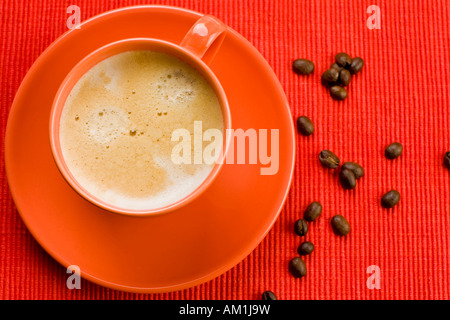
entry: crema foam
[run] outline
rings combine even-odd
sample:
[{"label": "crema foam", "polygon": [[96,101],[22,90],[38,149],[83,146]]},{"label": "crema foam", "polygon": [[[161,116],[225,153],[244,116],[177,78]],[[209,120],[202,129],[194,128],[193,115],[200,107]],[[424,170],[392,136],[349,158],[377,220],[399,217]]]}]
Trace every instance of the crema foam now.
[{"label": "crema foam", "polygon": [[204,181],[213,169],[213,165],[203,164],[174,164],[171,159],[172,149],[177,142],[171,142],[171,133],[178,128],[188,129],[193,137],[193,121],[202,121],[202,131],[212,128],[223,131],[223,118],[219,101],[213,89],[206,79],[193,67],[179,59],[168,54],[150,51],[129,51],[107,58],[96,65],[80,78],[72,90],[64,106],[60,121],[60,139],[64,160],[75,179],[92,195],[109,204],[122,208],[139,210],[160,208],[178,201],[190,194]]}]

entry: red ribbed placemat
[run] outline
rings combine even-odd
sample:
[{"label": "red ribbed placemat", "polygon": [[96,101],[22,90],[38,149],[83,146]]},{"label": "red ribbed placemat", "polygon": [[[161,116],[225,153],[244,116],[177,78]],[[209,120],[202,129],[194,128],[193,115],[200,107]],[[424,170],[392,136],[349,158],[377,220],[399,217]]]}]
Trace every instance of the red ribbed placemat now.
[{"label": "red ribbed placemat", "polygon": [[[65,285],[67,275],[64,268],[47,255],[27,231],[15,208],[8,189],[4,166],[4,139],[7,117],[16,91],[30,66],[45,48],[66,30],[67,7],[72,4],[80,6],[82,20],[105,11],[122,6],[147,3],[143,1],[54,1],[4,0],[0,2],[1,36],[0,52],[1,110],[0,119],[1,135],[0,168],[1,198],[0,235],[0,299],[259,299],[263,290],[272,290],[282,299],[450,299],[450,241],[450,173],[442,165],[443,153],[450,149],[450,70],[449,55],[450,33],[450,6],[448,0],[400,1],[237,1],[212,0],[204,1],[159,1],[151,2],[177,6],[215,15],[244,36],[263,54],[273,68],[285,90],[294,116],[307,115],[315,122],[316,132],[309,138],[297,137],[297,159],[292,187],[285,207],[270,233],[249,257],[225,274],[207,283],[185,291],[156,295],[139,295],[110,290],[82,280],[82,290],[68,290]],[[343,104],[332,101],[320,83],[320,75],[333,61],[334,54],[341,51],[364,57],[366,64],[362,72],[352,79],[349,89],[349,97]],[[288,272],[288,261],[295,256],[300,239],[292,231],[294,221],[300,217],[308,202],[319,200],[325,208],[319,220],[312,224],[306,238],[316,245],[316,251],[306,259],[308,274],[306,278],[294,279]],[[357,161],[367,172],[354,191],[344,191],[340,186],[337,177],[320,166],[316,156],[323,149],[331,149],[344,161]],[[334,214],[343,214],[353,227],[351,235],[341,239],[332,233],[329,221]],[[299,77],[291,71],[291,61],[299,56],[315,61],[316,70],[313,76]],[[401,203],[392,211],[383,210],[379,204],[381,195],[392,188],[399,190],[402,196]],[[369,30],[366,24],[368,7],[375,4],[381,8],[381,29]],[[404,145],[404,154],[398,160],[388,161],[383,156],[384,147],[395,140]],[[379,266],[381,273],[381,290],[369,289],[366,284],[369,275],[365,272],[371,264]]]}]

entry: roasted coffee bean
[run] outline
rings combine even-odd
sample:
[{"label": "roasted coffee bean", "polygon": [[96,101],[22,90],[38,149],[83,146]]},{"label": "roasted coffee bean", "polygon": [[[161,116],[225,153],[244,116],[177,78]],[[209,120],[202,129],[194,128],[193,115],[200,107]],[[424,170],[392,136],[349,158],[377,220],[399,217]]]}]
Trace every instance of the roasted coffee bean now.
[{"label": "roasted coffee bean", "polygon": [[330,89],[330,94],[333,99],[336,100],[340,101],[346,99],[348,94],[346,89],[340,86],[332,86]]},{"label": "roasted coffee bean", "polygon": [[350,72],[346,69],[342,69],[339,74],[339,83],[343,86],[348,86],[351,80],[351,76]]},{"label": "roasted coffee bean", "polygon": [[336,235],[343,236],[347,235],[351,230],[350,226],[348,222],[343,216],[339,215],[335,215],[331,220],[332,229]]},{"label": "roasted coffee bean", "polygon": [[389,159],[394,159],[398,157],[402,154],[403,148],[402,144],[398,143],[399,142],[395,142],[386,147],[385,152],[385,157]]},{"label": "roasted coffee bean", "polygon": [[323,85],[325,86],[330,87],[336,84],[339,78],[339,71],[338,71],[335,69],[332,68],[327,70],[322,74],[321,80]]},{"label": "roasted coffee bean", "polygon": [[304,75],[308,75],[312,73],[314,70],[314,65],[312,61],[305,59],[296,59],[293,63],[292,67],[294,72],[298,74]]},{"label": "roasted coffee bean", "polygon": [[308,117],[304,116],[299,116],[297,120],[297,128],[300,133],[305,136],[307,136],[311,135],[314,131],[314,125],[313,123]]},{"label": "roasted coffee bean", "polygon": [[336,69],[339,73],[343,68],[338,65],[337,63],[333,63],[330,67],[330,69]]},{"label": "roasted coffee bean", "polygon": [[313,221],[319,217],[322,211],[322,206],[320,202],[315,201],[310,204],[309,204],[304,213],[304,218],[305,220],[310,222]]},{"label": "roasted coffee bean", "polygon": [[391,190],[382,196],[381,201],[381,205],[385,208],[392,208],[398,204],[400,200],[400,193],[396,190]]},{"label": "roasted coffee bean", "polygon": [[308,255],[312,253],[314,251],[315,247],[313,243],[309,241],[305,241],[298,247],[297,251],[299,255]]},{"label": "roasted coffee bean", "polygon": [[307,222],[303,219],[300,219],[296,221],[294,225],[294,231],[297,235],[301,236],[305,236],[307,234],[308,230],[308,226]]},{"label": "roasted coffee bean", "polygon": [[445,152],[444,159],[443,163],[446,168],[450,170],[450,152],[449,150],[446,154]]},{"label": "roasted coffee bean", "polygon": [[277,298],[275,294],[271,291],[265,291],[262,295],[262,300],[268,301],[271,300],[277,300]]},{"label": "roasted coffee bean", "polygon": [[346,169],[352,171],[356,179],[358,179],[364,176],[364,171],[362,167],[358,164],[354,162],[345,162],[342,166],[341,170]]},{"label": "roasted coffee bean", "polygon": [[319,159],[323,166],[333,169],[337,168],[339,166],[340,160],[334,153],[328,150],[322,150],[319,155]]},{"label": "roasted coffee bean", "polygon": [[349,68],[352,62],[352,60],[350,56],[348,54],[344,53],[338,53],[335,57],[335,62],[340,66],[347,69]]},{"label": "roasted coffee bean", "polygon": [[345,169],[341,169],[340,174],[339,172],[339,177],[341,184],[344,189],[354,189],[356,186],[356,178],[354,174],[351,170]]},{"label": "roasted coffee bean", "polygon": [[363,59],[359,57],[355,57],[354,59],[353,57],[349,70],[351,74],[355,74],[359,72],[363,68],[364,64],[364,63]]},{"label": "roasted coffee bean", "polygon": [[293,258],[289,263],[289,270],[292,275],[296,278],[300,278],[305,276],[307,274],[307,270],[305,262],[299,257],[295,257],[297,258]]}]

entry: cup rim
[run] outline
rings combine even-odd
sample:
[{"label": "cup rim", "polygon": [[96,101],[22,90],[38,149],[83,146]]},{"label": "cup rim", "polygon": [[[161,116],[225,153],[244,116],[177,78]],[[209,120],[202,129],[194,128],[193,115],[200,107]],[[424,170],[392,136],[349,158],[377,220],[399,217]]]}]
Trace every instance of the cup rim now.
[{"label": "cup rim", "polygon": [[[228,153],[231,137],[231,116],[227,97],[219,80],[210,68],[203,60],[192,53],[188,50],[174,43],[160,39],[150,38],[128,38],[109,43],[88,54],[71,69],[60,85],[53,101],[50,113],[49,130],[49,137],[52,155],[58,169],[62,176],[72,189],[80,196],[94,205],[113,213],[136,217],[143,217],[154,216],[166,213],[171,212],[184,206],[200,196],[213,182],[224,165],[226,154]],[[139,50],[159,51],[152,49],[124,49],[99,59],[100,54],[117,46],[129,47],[129,44],[143,45],[150,45],[165,49],[169,48],[168,51],[177,52],[176,56],[196,69],[205,78],[214,90],[221,106],[222,112],[224,129],[222,151],[212,170],[199,186],[186,196],[173,203],[161,207],[150,209],[132,209],[122,208],[108,203],[95,196],[84,188],[74,177],[65,162],[60,143],[59,131],[60,119],[67,97],[70,93],[74,86],[85,73],[98,63],[110,57],[123,52]],[[79,76],[80,70],[87,65],[90,66]],[[162,52],[172,55],[163,50],[159,50]]]}]

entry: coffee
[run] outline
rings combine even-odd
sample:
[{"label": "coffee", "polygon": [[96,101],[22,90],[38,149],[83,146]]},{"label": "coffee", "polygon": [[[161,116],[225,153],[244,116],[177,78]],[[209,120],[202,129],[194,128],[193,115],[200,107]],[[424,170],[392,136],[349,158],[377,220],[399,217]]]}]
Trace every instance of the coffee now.
[{"label": "coffee", "polygon": [[332,86],[330,89],[330,96],[335,100],[339,101],[343,100],[347,98],[348,94],[347,90],[343,87],[336,85],[337,86]]},{"label": "coffee", "polygon": [[448,153],[447,151],[444,155],[444,159],[443,163],[446,168],[450,170],[450,150]]},{"label": "coffee", "polygon": [[363,59],[359,57],[355,57],[354,59],[353,57],[349,70],[351,74],[355,74],[361,71],[361,70],[364,65],[364,61]]},{"label": "coffee", "polygon": [[307,136],[311,135],[314,131],[314,126],[313,122],[307,117],[305,116],[301,116],[297,118],[297,128],[298,130],[302,135]]},{"label": "coffee", "polygon": [[301,236],[305,236],[307,234],[308,230],[308,225],[305,219],[298,219],[294,224],[294,231],[297,235]]},{"label": "coffee", "polygon": [[350,71],[346,69],[341,69],[339,73],[339,84],[342,86],[348,86],[351,80],[351,75]]},{"label": "coffee", "polygon": [[354,174],[351,170],[345,168],[341,170],[339,174],[339,179],[343,188],[346,189],[354,189],[356,186],[356,178]]},{"label": "coffee", "polygon": [[271,291],[266,291],[264,292],[263,292],[262,296],[262,300],[269,301],[273,300],[277,300],[277,296]]},{"label": "coffee", "polygon": [[390,190],[390,191],[384,194],[381,199],[381,205],[385,208],[390,209],[388,208],[392,208],[398,204],[400,200],[400,193],[396,190]]},{"label": "coffee", "polygon": [[323,166],[328,168],[333,169],[337,168],[339,166],[340,160],[334,153],[328,150],[322,150],[319,155],[319,159]]},{"label": "coffee", "polygon": [[362,167],[358,164],[354,162],[345,162],[342,166],[339,175],[339,179],[343,188],[346,189],[354,189],[356,186],[356,180],[360,179],[364,175],[364,171]]},{"label": "coffee", "polygon": [[364,169],[358,164],[354,162],[345,162],[342,166],[342,170],[346,169],[352,171],[356,179],[358,179],[364,176]]},{"label": "coffee", "polygon": [[315,247],[313,243],[309,241],[306,241],[301,244],[300,245],[297,250],[298,254],[304,256],[304,255],[308,255],[312,253],[314,251]]},{"label": "coffee", "polygon": [[336,53],[335,60],[336,64],[341,67],[344,68],[350,68],[352,61],[351,57],[346,53],[342,52],[337,54]]},{"label": "coffee", "polygon": [[[205,78],[194,68],[180,59],[164,53],[149,51],[128,51],[108,58],[100,62],[83,75],[75,85],[65,103],[60,120],[60,141],[64,159],[75,180],[94,196],[107,203],[121,208],[141,210],[158,208],[177,202],[195,190],[207,177],[213,169],[214,164],[184,164],[175,164],[171,159],[172,149],[179,141],[171,141],[172,131],[181,128],[188,129],[193,137],[194,131],[194,121],[201,121],[203,131],[210,129],[217,129],[223,132],[223,119],[220,102],[214,90]],[[194,148],[192,143],[192,160],[194,157]]]},{"label": "coffee", "polygon": [[292,67],[294,72],[298,74],[304,75],[308,75],[311,74],[314,70],[314,65],[312,61],[305,59],[296,59],[293,63]]},{"label": "coffee", "polygon": [[397,158],[402,154],[403,150],[403,145],[398,142],[394,142],[385,148],[385,157],[388,159],[392,160]]},{"label": "coffee", "polygon": [[315,201],[311,203],[310,203],[306,209],[304,213],[304,219],[307,221],[311,222],[315,220],[319,217],[321,213],[323,208],[320,202],[316,201]]},{"label": "coffee", "polygon": [[289,270],[294,277],[296,278],[300,278],[306,276],[307,272],[307,268],[305,263],[304,260],[299,257],[297,257],[290,260],[289,265]]},{"label": "coffee", "polygon": [[338,70],[334,68],[330,68],[323,73],[321,77],[321,81],[324,86],[329,87],[335,86],[339,78],[339,74],[340,70],[338,72]]},{"label": "coffee", "polygon": [[346,218],[340,215],[335,215],[331,220],[332,229],[336,235],[343,236],[347,235],[351,230],[350,225],[346,219]]}]

